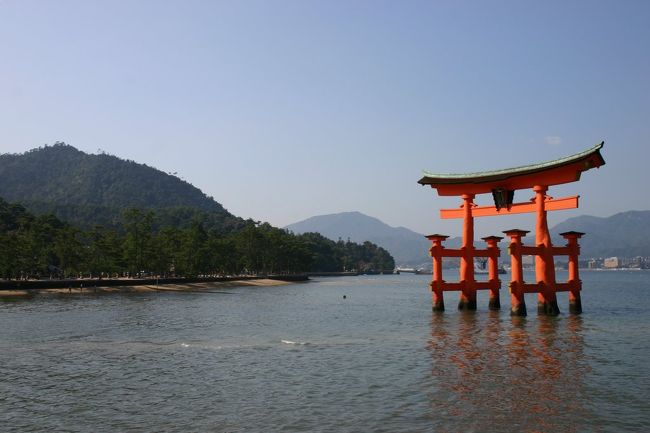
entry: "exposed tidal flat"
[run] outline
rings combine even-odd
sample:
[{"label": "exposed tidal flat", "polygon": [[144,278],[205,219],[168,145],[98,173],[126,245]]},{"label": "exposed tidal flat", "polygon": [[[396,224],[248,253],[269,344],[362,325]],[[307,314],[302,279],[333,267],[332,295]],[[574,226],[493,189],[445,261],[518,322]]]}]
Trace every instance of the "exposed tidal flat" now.
[{"label": "exposed tidal flat", "polygon": [[[185,292],[220,293],[222,289],[245,286],[260,287],[283,285],[298,281],[308,281],[307,275],[296,275],[261,277],[196,278],[192,279],[179,278],[161,279],[154,278],[150,279],[134,280],[128,278],[107,280],[98,279],[56,280],[6,281],[4,285],[9,287],[0,287],[0,299],[5,298],[25,297],[55,295],[77,295],[84,294],[91,295],[113,293],[121,293],[166,292],[170,291]],[[24,289],[20,286],[31,286]]]},{"label": "exposed tidal flat", "polygon": [[[427,275],[404,275],[316,278],[308,283],[255,288],[230,286],[225,294],[193,292],[120,293],[97,296],[54,296],[0,301],[0,431],[158,431],[181,432],[191,431],[438,432],[593,432],[650,431],[650,391],[650,272],[582,272],[584,315],[569,316],[567,294],[560,294],[560,317],[509,317],[507,289],[502,289],[502,312],[487,312],[487,294],[481,291],[477,313],[455,311],[456,293],[445,293],[448,312],[432,314]],[[528,305],[535,305],[535,296],[527,295]]]}]

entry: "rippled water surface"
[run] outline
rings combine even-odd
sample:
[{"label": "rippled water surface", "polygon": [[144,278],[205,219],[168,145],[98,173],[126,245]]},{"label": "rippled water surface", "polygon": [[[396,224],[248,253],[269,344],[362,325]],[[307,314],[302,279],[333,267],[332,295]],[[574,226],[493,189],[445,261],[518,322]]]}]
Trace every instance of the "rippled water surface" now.
[{"label": "rippled water surface", "polygon": [[593,432],[650,431],[650,301],[650,271],[631,272],[583,272],[583,316],[569,316],[567,295],[560,296],[561,317],[539,317],[534,313],[535,297],[527,294],[530,316],[523,319],[509,317],[507,289],[502,291],[502,312],[488,312],[486,294],[481,294],[477,313],[461,313],[454,309],[457,293],[446,293],[447,313],[432,314],[426,276],[407,275],[316,279],[310,283],[264,288],[229,288],[226,293],[174,293],[40,296],[27,300],[0,301],[0,431],[176,431],[414,432],[419,431],[446,432]]}]

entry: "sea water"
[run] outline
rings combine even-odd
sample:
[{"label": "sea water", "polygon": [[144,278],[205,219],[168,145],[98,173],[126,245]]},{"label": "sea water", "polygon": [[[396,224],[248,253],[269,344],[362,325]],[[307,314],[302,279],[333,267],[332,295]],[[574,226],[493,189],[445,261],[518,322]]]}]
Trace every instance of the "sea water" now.
[{"label": "sea water", "polygon": [[[650,431],[650,271],[583,271],[582,316],[569,315],[567,294],[559,294],[560,317],[537,316],[535,295],[527,295],[528,318],[510,318],[508,288],[502,289],[500,313],[487,311],[487,293],[481,292],[476,313],[456,311],[458,293],[445,292],[447,312],[433,314],[427,276],[410,275],[316,278],[307,283],[273,287],[226,288],[221,293],[69,294],[0,301],[0,432],[49,431],[111,432],[121,431],[204,432],[595,432]],[[558,280],[566,278],[566,273],[558,272]]]}]

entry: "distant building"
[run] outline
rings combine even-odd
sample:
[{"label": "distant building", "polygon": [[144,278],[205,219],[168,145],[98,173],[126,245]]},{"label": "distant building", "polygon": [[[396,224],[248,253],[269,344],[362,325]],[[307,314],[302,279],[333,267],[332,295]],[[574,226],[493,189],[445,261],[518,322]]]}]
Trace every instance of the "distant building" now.
[{"label": "distant building", "polygon": [[609,258],[605,258],[603,262],[603,267],[607,269],[611,269],[620,267],[620,262],[618,257],[611,257]]},{"label": "distant building", "polygon": [[588,269],[597,269],[602,268],[603,264],[603,260],[601,259],[600,259],[593,258],[588,261],[587,266]]},{"label": "distant building", "polygon": [[632,268],[642,268],[643,263],[643,259],[641,256],[637,256],[630,259],[629,267]]},{"label": "distant building", "polygon": [[535,265],[535,256],[531,255],[524,255],[526,256],[522,256],[522,266],[525,268],[533,268]]}]

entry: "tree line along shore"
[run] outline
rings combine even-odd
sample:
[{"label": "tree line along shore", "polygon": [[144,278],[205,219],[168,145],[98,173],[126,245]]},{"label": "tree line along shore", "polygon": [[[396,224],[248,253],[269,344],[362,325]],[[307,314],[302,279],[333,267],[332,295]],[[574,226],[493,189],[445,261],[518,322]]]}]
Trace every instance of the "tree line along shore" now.
[{"label": "tree line along shore", "polygon": [[127,277],[194,278],[201,276],[272,275],[334,272],[373,272],[392,271],[395,265],[392,256],[384,249],[370,242],[358,243],[340,240],[335,242],[317,233],[294,234],[267,224],[246,220],[242,226],[229,231],[207,228],[199,218],[183,228],[160,222],[154,209],[127,208],[121,214],[120,219],[110,226],[96,225],[89,228],[81,228],[61,220],[50,214],[34,215],[19,203],[9,203],[0,198],[0,280],[20,280],[90,278],[114,279]]}]

